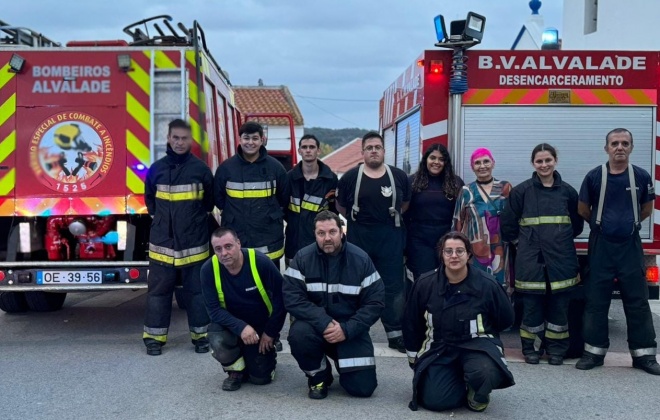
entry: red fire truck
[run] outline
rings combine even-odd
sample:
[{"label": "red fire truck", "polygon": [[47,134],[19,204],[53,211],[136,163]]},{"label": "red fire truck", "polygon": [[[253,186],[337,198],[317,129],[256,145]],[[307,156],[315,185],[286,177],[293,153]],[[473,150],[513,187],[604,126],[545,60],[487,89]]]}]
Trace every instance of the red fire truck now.
[{"label": "red fire truck", "polygon": [[146,288],[149,220],[144,201],[144,184],[148,166],[166,153],[167,122],[175,118],[184,118],[192,124],[193,153],[205,161],[212,170],[236,151],[237,126],[241,121],[228,78],[208,50],[203,30],[196,21],[190,29],[180,23],[174,27],[171,17],[163,15],[143,20],[123,28],[131,41],[73,41],[63,46],[31,30],[0,23],[0,309],[7,312],[56,310],[62,306],[67,292]]},{"label": "red fire truck", "polygon": [[[472,151],[481,146],[491,148],[497,163],[496,176],[515,185],[531,176],[530,152],[540,142],[548,142],[557,148],[559,167],[563,179],[579,190],[584,177],[589,170],[605,162],[607,157],[603,150],[606,132],[616,127],[625,127],[634,134],[635,148],[630,158],[632,163],[643,168],[660,181],[660,141],[657,130],[660,117],[658,113],[660,53],[636,51],[496,51],[474,50],[457,59],[450,50],[426,50],[386,90],[380,102],[380,126],[385,142],[387,163],[395,165],[410,173],[415,171],[423,151],[432,143],[439,142],[448,146],[457,172],[467,183],[473,180],[469,159]],[[646,256],[647,278],[652,298],[658,299],[658,258],[660,251],[660,199],[656,199],[653,217],[644,222],[641,233]],[[467,76],[467,90],[461,96],[450,92],[450,82],[455,79],[457,72]],[[586,258],[588,226],[576,242],[581,261]]]}]

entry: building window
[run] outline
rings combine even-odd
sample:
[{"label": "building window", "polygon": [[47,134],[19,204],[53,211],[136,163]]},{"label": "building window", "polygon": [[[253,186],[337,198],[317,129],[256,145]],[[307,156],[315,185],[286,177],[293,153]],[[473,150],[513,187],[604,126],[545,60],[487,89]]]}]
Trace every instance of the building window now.
[{"label": "building window", "polygon": [[584,35],[588,34],[593,33],[597,31],[598,14],[598,0],[585,0],[584,28]]}]

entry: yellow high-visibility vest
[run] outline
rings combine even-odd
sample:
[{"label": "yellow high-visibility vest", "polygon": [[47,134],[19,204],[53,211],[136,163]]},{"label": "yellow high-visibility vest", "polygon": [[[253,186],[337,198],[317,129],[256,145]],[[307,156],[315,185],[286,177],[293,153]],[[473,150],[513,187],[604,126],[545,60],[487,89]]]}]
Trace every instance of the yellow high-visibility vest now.
[{"label": "yellow high-visibility vest", "polygon": [[[272,315],[272,304],[265,290],[256,267],[256,258],[255,249],[248,249],[248,257],[252,275],[256,286],[268,310],[269,316]],[[221,306],[226,309],[226,305],[222,286],[219,261],[217,255],[213,255],[212,260],[216,288]]]}]

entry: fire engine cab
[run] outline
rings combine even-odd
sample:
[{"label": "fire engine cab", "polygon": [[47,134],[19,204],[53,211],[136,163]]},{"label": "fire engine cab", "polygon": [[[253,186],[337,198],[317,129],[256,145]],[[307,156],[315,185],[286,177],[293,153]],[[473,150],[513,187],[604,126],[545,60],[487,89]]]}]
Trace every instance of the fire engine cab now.
[{"label": "fire engine cab", "polygon": [[[578,190],[587,172],[608,160],[604,150],[606,132],[617,127],[628,128],[634,135],[634,151],[630,157],[632,163],[645,169],[655,178],[657,186],[660,181],[658,123],[660,53],[655,51],[500,51],[470,50],[458,55],[448,50],[426,50],[386,90],[380,102],[380,128],[384,136],[387,163],[396,165],[409,173],[415,172],[423,151],[433,143],[439,142],[448,146],[457,172],[467,183],[474,180],[469,161],[472,151],[479,147],[488,147],[493,153],[497,163],[494,175],[515,185],[531,176],[530,152],[540,142],[548,142],[558,149],[558,167],[563,179]],[[645,252],[646,272],[651,297],[658,300],[658,258],[660,251],[660,200],[656,198],[654,214],[643,223],[641,234]],[[576,242],[580,258],[583,263],[587,252],[588,225]],[[456,82],[468,84],[457,87],[462,91],[459,95],[452,91]]]}]

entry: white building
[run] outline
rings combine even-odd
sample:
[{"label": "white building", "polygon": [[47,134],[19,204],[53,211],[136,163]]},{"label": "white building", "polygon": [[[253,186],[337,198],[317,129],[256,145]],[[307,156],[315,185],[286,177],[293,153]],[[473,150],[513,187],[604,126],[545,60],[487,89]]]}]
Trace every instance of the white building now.
[{"label": "white building", "polygon": [[540,50],[542,42],[542,34],[545,29],[544,20],[543,16],[539,12],[541,5],[541,1],[530,1],[529,3],[532,13],[527,19],[525,23],[520,30],[510,50]]},{"label": "white building", "polygon": [[562,41],[562,49],[577,50],[656,50],[660,49],[658,41],[660,37],[660,26],[657,21],[660,14],[660,1],[654,0],[564,0],[563,17],[563,30],[560,34]]}]

